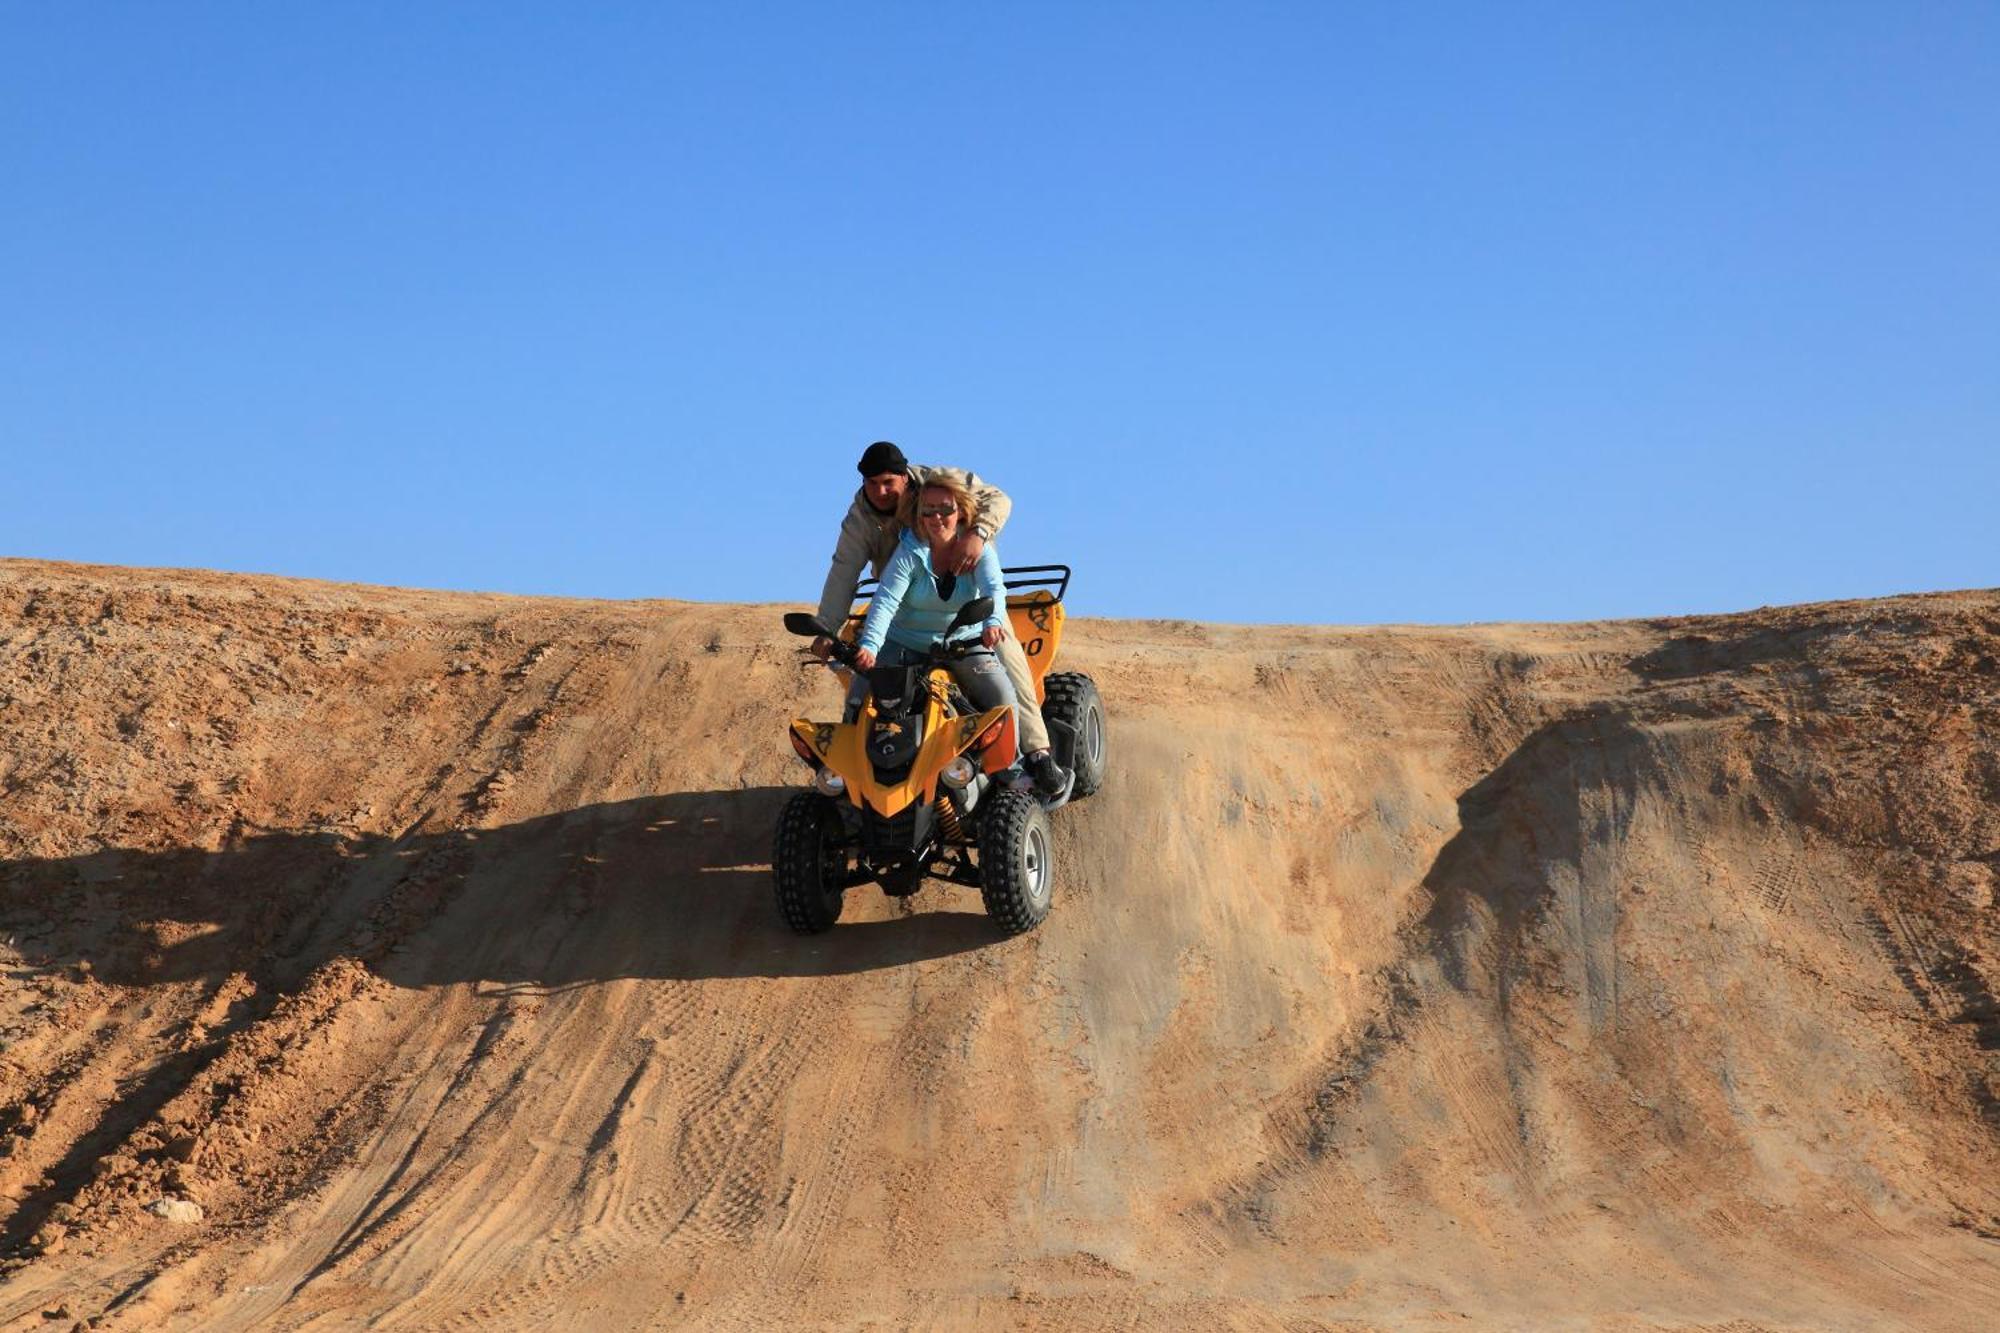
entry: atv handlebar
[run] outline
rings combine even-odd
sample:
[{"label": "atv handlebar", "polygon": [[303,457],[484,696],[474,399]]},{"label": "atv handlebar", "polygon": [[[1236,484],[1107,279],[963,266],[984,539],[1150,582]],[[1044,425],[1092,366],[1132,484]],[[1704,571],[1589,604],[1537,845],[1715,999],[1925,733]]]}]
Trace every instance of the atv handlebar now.
[{"label": "atv handlebar", "polygon": [[833,631],[827,628],[813,614],[798,612],[784,614],[783,621],[786,629],[793,634],[825,640],[829,645],[829,655],[839,664],[851,666],[859,647],[855,643],[838,638]]},{"label": "atv handlebar", "polygon": [[[957,660],[984,646],[977,640],[953,642],[947,637],[957,630],[984,621],[993,614],[994,600],[990,596],[973,599],[960,608],[946,632],[946,637],[927,654],[933,660]],[[859,651],[858,643],[841,639],[812,613],[790,612],[783,616],[784,627],[794,635],[822,638],[829,642],[832,659],[851,668]]]},{"label": "atv handlebar", "polygon": [[[794,635],[826,639],[833,662],[851,669],[860,650],[857,643],[839,638],[810,613],[792,612],[783,616],[785,628]],[[925,654],[925,665],[960,660],[978,651],[988,651],[979,638],[959,640],[943,639]],[[984,620],[992,614],[993,598],[979,598],[967,603],[958,613],[946,634]]]}]

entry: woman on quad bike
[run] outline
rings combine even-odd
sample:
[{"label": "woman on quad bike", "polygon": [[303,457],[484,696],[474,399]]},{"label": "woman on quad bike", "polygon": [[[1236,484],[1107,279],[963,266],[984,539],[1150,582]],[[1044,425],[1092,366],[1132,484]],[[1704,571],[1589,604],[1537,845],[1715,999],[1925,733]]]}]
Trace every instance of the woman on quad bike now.
[{"label": "woman on quad bike", "polygon": [[[857,642],[856,672],[849,700],[851,716],[867,689],[867,671],[877,665],[898,666],[919,661],[943,639],[958,610],[977,597],[991,597],[995,608],[977,634],[982,648],[952,662],[953,676],[975,710],[1016,705],[1013,689],[993,649],[1004,633],[1006,594],[997,547],[988,541],[970,574],[943,573],[957,534],[974,520],[976,503],[971,493],[948,476],[936,476],[904,496],[902,520],[906,529],[875,590]],[[1023,764],[1040,794],[1051,799],[1064,795],[1072,778],[1046,747],[1024,757]]]}]

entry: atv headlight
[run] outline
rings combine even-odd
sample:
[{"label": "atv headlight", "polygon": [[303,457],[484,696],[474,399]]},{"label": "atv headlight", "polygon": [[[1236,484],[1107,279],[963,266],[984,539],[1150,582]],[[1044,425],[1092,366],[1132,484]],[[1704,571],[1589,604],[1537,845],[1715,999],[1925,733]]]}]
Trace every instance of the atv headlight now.
[{"label": "atv headlight", "polygon": [[974,765],[965,756],[960,755],[948,762],[940,772],[940,779],[947,785],[955,789],[962,789],[971,782],[977,771]]},{"label": "atv headlight", "polygon": [[829,767],[822,767],[815,772],[812,786],[822,794],[831,797],[837,797],[844,793],[846,784],[843,778]]}]

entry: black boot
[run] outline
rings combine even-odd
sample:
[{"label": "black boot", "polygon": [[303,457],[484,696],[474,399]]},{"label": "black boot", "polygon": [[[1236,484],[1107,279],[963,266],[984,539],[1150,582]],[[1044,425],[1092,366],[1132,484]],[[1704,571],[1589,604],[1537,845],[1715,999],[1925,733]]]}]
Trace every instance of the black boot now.
[{"label": "black boot", "polygon": [[1072,779],[1072,773],[1055,761],[1051,751],[1043,750],[1027,757],[1023,764],[1032,778],[1038,795],[1051,800],[1060,797],[1068,787]]}]

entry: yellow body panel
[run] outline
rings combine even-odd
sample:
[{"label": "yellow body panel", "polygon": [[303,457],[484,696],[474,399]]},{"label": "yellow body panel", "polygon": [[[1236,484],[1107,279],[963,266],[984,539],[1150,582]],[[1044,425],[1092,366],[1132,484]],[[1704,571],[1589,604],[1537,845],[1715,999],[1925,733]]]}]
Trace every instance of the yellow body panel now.
[{"label": "yellow body panel", "polygon": [[885,817],[893,816],[917,800],[934,801],[939,774],[948,762],[968,749],[989,726],[1000,722],[1007,732],[980,756],[983,769],[996,772],[1015,760],[1012,709],[997,708],[978,715],[952,718],[945,715],[943,700],[949,674],[935,669],[930,675],[930,696],[925,705],[925,735],[904,781],[893,785],[878,784],[865,747],[877,716],[871,699],[855,723],[816,723],[803,719],[793,720],[792,732],[846,782],[847,801],[857,808],[869,808]]},{"label": "yellow body panel", "polygon": [[1064,608],[1045,587],[1007,600],[1007,614],[1012,633],[1021,644],[1035,683],[1038,704],[1046,701],[1045,677],[1055,658],[1061,638],[1065,615]]}]

